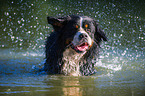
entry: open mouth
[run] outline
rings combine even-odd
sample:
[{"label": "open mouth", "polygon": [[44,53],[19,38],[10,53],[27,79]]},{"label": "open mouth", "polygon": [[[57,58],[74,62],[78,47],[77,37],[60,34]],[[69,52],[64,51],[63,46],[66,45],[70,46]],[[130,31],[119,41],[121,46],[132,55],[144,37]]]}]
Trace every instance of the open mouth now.
[{"label": "open mouth", "polygon": [[85,43],[79,44],[81,45],[73,46],[73,49],[77,51],[78,52],[83,52],[89,49],[89,45],[86,41]]}]

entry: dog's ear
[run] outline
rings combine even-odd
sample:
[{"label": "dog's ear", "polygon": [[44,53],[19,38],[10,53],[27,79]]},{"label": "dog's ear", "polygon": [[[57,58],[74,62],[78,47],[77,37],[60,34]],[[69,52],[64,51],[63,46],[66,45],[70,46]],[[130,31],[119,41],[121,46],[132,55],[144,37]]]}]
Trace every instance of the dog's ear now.
[{"label": "dog's ear", "polygon": [[59,18],[51,17],[47,17],[47,19],[48,23],[52,25],[55,31],[57,31],[61,30],[62,27],[66,24],[67,18],[63,17]]},{"label": "dog's ear", "polygon": [[98,43],[100,43],[102,40],[107,41],[107,38],[104,32],[100,27],[99,29],[99,25],[96,21],[95,24],[95,35],[94,36]]}]

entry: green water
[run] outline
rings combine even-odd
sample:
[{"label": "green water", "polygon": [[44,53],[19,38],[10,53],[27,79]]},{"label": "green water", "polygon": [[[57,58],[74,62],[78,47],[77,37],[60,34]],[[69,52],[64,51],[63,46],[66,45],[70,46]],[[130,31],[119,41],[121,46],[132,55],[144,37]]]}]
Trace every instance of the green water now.
[{"label": "green water", "polygon": [[[66,96],[145,96],[145,11],[145,1],[141,0],[76,0],[0,0],[0,42],[0,96]],[[100,26],[104,31],[109,39],[109,42],[102,42],[100,56],[99,60],[93,60],[93,63],[97,63],[96,64],[97,73],[92,76],[86,76],[74,77],[59,75],[48,75],[44,73],[36,73],[34,69],[37,67],[42,66],[45,61],[45,55],[44,45],[46,38],[52,30],[51,26],[47,24],[46,16],[60,16],[71,15],[69,14],[85,15],[89,16],[95,19],[100,25]]]}]

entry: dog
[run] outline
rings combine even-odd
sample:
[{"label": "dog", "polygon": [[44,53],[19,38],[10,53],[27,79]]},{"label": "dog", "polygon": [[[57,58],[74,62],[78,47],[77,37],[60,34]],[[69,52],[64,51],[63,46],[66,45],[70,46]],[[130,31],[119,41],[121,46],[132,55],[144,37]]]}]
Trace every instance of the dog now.
[{"label": "dog", "polygon": [[80,16],[74,15],[70,15],[68,16],[56,18],[54,17],[47,17],[48,23],[52,25],[54,30],[47,38],[46,43],[46,52],[45,50],[46,55],[46,59],[43,70],[44,71],[48,72],[50,74],[62,74],[72,76],[83,76],[83,75],[87,76],[96,73],[96,71],[94,67],[96,65],[92,63],[92,61],[93,59],[98,57],[99,51],[99,46],[101,41],[107,41],[107,38],[104,32],[99,27],[97,22],[93,19],[87,16]]}]

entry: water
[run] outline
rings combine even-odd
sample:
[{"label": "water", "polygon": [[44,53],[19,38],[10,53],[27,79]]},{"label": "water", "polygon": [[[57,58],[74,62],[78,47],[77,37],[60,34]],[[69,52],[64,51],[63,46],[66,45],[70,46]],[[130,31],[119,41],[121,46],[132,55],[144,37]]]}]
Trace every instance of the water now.
[{"label": "water", "polygon": [[[145,2],[140,0],[133,1],[127,0],[114,1],[102,0],[103,1],[95,0],[66,0],[31,0],[27,1],[21,0],[2,0],[0,4],[1,9],[0,16],[0,79],[0,96],[27,96],[43,95],[54,96],[104,96],[145,96],[145,30],[145,6]],[[48,75],[44,73],[36,73],[34,69],[37,67],[42,66],[45,61],[44,48],[44,43],[47,36],[51,32],[52,28],[47,22],[46,17],[49,16],[60,16],[67,15],[70,14],[86,15],[96,19],[99,22],[100,26],[108,36],[109,40],[108,42],[102,42],[100,56],[99,60],[93,60],[93,63],[96,63],[97,74],[90,76],[85,76],[75,77],[59,75]]]}]

